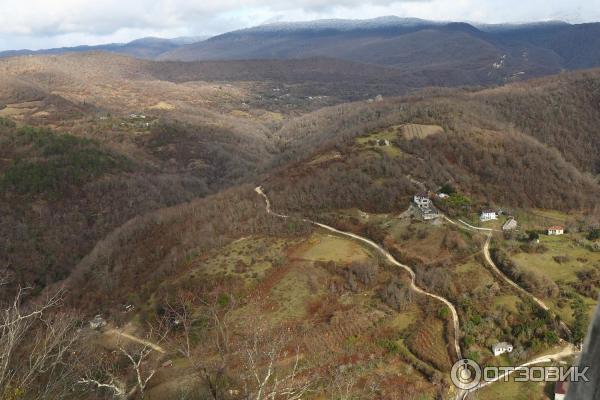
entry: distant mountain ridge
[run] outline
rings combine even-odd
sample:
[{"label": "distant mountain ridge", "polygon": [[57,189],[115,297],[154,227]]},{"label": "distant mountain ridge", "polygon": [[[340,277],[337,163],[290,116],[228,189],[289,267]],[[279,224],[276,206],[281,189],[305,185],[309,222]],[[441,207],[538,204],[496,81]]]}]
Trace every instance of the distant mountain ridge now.
[{"label": "distant mountain ridge", "polygon": [[567,70],[592,68],[600,66],[600,23],[572,24],[561,21],[547,21],[518,24],[486,24],[446,21],[431,21],[415,18],[385,17],[361,20],[333,19],[299,22],[275,22],[229,32],[209,38],[185,38],[171,39],[145,38],[126,43],[51,49],[35,51],[25,50],[0,52],[0,57],[36,54],[60,54],[72,52],[104,51],[146,59],[165,61],[287,60],[327,58],[399,69],[406,76],[414,76],[435,86],[492,85],[554,74]]},{"label": "distant mountain ridge", "polygon": [[232,32],[230,33],[241,32],[267,32],[321,30],[336,30],[341,32],[345,31],[358,30],[380,29],[400,26],[405,27],[412,27],[428,25],[443,25],[448,22],[436,21],[432,21],[416,18],[402,18],[394,16],[385,16],[372,19],[359,20],[347,19],[326,19],[310,21],[288,22],[280,22],[264,24],[254,27]]},{"label": "distant mountain ridge", "polygon": [[151,37],[145,37],[126,43],[115,43],[96,45],[84,45],[78,46],[33,50],[25,49],[4,51],[0,52],[0,58],[6,57],[28,55],[37,55],[60,54],[76,52],[103,51],[132,56],[137,58],[152,59],[164,53],[185,45],[204,40],[207,37],[182,37],[170,39]]},{"label": "distant mountain ridge", "polygon": [[600,23],[574,25],[560,21],[535,22],[522,24],[473,24],[462,22],[450,22],[430,21],[413,18],[382,17],[368,20],[322,20],[303,22],[278,22],[225,33],[204,41],[182,46],[158,56],[158,60],[194,61],[211,60],[286,59],[298,59],[316,57],[338,58],[350,61],[399,68],[406,72],[427,74],[442,85],[449,86],[465,84],[494,84],[557,73],[564,70],[600,67]]}]

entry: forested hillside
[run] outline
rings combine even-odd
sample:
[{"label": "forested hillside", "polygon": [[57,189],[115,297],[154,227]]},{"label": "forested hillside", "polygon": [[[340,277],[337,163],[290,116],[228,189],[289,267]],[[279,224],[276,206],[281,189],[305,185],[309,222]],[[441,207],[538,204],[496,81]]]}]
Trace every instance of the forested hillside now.
[{"label": "forested hillside", "polygon": [[[131,219],[154,210],[186,202],[213,193],[250,177],[260,171],[265,160],[265,150],[250,144],[239,143],[227,129],[162,122],[149,130],[144,138],[134,140],[124,147],[124,142],[101,143],[95,140],[41,128],[24,126],[18,127],[10,120],[0,119],[0,206],[1,222],[0,263],[16,281],[33,287],[37,291],[52,283],[58,282],[68,277],[72,269],[93,247],[95,243],[114,229]],[[3,292],[7,297],[12,293]]]},{"label": "forested hillside", "polygon": [[[51,389],[65,398],[110,398],[126,392],[149,399],[178,398],[239,400],[257,393],[255,374],[274,368],[286,376],[290,392],[339,398],[341,385],[358,398],[444,398],[455,395],[446,375],[460,352],[490,362],[490,340],[514,340],[515,350],[507,360],[520,363],[571,338],[563,322],[580,336],[597,287],[576,281],[596,274],[599,174],[600,71],[590,70],[495,87],[421,88],[428,80],[409,82],[401,70],[329,59],[179,63],[135,60],[126,57],[98,54],[0,59],[0,284],[4,303],[18,321],[21,302],[27,311],[51,302],[53,324],[35,324],[36,338],[60,332],[79,347],[61,360],[61,375],[75,390]],[[518,218],[518,231],[501,234],[501,221],[489,221],[491,231],[474,231],[458,219],[477,224],[485,207]],[[502,279],[485,258],[488,232],[492,245],[502,249],[504,266],[527,290],[522,291]],[[425,221],[411,200],[417,192],[428,192],[433,206],[453,220]],[[564,224],[572,236],[540,239],[548,225]],[[32,396],[55,380],[44,374],[36,385],[20,383]],[[364,241],[308,221],[306,217],[363,236]],[[29,368],[16,356],[9,361],[25,380]],[[527,293],[528,289],[550,304],[541,310]],[[274,212],[291,214],[288,218],[267,211],[267,198]],[[59,321],[65,330],[52,330]]]},{"label": "forested hillside", "polygon": [[[570,210],[580,209],[593,210],[599,189],[596,182],[585,171],[570,163],[555,149],[513,126],[509,121],[489,118],[496,111],[488,106],[474,107],[470,100],[461,103],[461,97],[440,97],[435,100],[420,100],[398,103],[391,101],[375,111],[369,106],[358,105],[350,112],[344,107],[329,111],[339,118],[320,121],[328,134],[303,137],[298,147],[306,149],[312,143],[325,143],[324,162],[315,162],[317,156],[299,161],[279,173],[269,184],[276,194],[275,201],[281,208],[299,211],[356,207],[374,212],[400,211],[408,205],[410,196],[422,189],[415,181],[434,189],[450,183],[482,204],[490,204]],[[408,138],[401,133],[405,123],[441,127],[440,133],[421,138],[415,137]],[[377,145],[370,147],[360,146],[359,141],[377,141],[379,136],[390,140],[390,149]],[[387,136],[385,126],[395,126]],[[328,160],[326,155],[334,152],[337,156]],[[360,122],[353,121],[353,116],[360,116]],[[295,154],[293,148],[283,154]],[[342,126],[337,125],[337,121],[346,121]]]}]

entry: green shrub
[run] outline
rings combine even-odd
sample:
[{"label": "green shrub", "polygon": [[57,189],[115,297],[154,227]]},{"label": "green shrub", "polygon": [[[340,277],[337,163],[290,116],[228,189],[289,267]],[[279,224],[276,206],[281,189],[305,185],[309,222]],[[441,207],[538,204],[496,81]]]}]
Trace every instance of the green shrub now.
[{"label": "green shrub", "polygon": [[14,122],[8,119],[1,117],[0,118],[0,127],[14,128],[16,125]]},{"label": "green shrub", "polygon": [[400,346],[399,345],[396,341],[389,339],[383,339],[379,341],[378,340],[378,345],[383,348],[388,352],[391,354],[399,354],[400,350]]}]

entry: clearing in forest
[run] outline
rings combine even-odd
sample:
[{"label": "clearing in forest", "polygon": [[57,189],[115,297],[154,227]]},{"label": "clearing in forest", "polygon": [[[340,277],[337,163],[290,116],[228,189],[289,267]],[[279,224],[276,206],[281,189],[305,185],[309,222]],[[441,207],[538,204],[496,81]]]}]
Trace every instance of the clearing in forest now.
[{"label": "clearing in forest", "polygon": [[414,139],[423,139],[429,136],[441,133],[444,131],[442,127],[437,125],[430,125],[410,124],[406,124],[401,127],[401,131],[404,138],[409,140]]}]

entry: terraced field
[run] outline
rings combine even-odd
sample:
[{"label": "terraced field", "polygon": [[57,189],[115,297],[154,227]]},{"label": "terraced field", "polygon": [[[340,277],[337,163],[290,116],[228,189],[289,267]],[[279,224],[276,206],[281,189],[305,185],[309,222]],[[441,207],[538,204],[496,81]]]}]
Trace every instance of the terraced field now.
[{"label": "terraced field", "polygon": [[431,125],[409,124],[405,124],[400,127],[400,130],[403,137],[409,140],[416,139],[423,139],[429,136],[443,133],[444,131],[442,127],[437,125]]},{"label": "terraced field", "polygon": [[442,321],[432,318],[427,318],[419,324],[417,328],[410,336],[407,342],[408,347],[412,353],[418,356],[418,358],[434,366],[441,371],[449,371],[452,364],[448,352],[448,346],[445,337],[445,327]]}]

